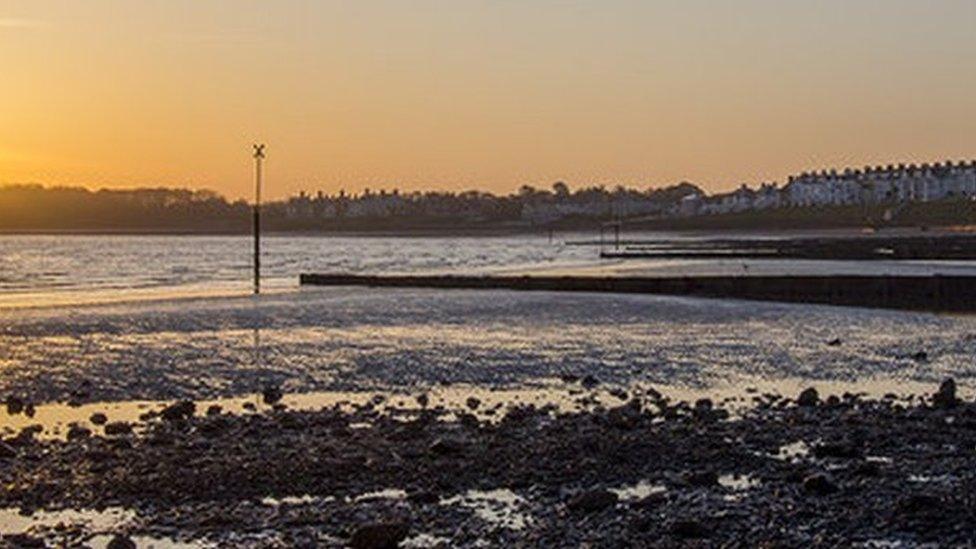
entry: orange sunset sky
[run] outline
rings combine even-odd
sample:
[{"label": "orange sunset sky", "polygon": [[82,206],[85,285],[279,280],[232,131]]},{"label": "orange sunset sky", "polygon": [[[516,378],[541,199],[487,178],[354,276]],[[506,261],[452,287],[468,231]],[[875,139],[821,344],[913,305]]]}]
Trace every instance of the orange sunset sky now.
[{"label": "orange sunset sky", "polygon": [[376,188],[513,191],[522,184],[545,186],[562,179],[574,187],[592,184],[658,186],[689,180],[713,191],[782,178],[799,170],[906,161],[934,161],[976,158],[976,2],[969,0],[683,0],[679,1],[429,0],[270,1],[232,0],[0,0],[0,182],[86,185],[90,187],[183,186],[211,188],[235,198],[251,196],[250,142],[259,139],[268,143],[267,185],[271,198],[300,191]]}]

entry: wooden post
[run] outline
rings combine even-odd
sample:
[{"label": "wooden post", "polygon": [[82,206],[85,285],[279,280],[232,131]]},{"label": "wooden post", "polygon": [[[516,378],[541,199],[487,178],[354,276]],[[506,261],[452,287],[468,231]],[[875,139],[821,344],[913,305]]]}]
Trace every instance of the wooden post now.
[{"label": "wooden post", "polygon": [[255,202],[253,210],[254,263],[254,295],[260,294],[260,222],[261,192],[262,162],[265,156],[264,152],[265,144],[255,144],[253,147],[254,151],[255,167]]}]

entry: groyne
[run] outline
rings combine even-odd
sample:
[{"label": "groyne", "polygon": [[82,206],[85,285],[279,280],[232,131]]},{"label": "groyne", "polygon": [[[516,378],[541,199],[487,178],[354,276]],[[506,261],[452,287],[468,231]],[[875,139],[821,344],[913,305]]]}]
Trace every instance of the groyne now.
[{"label": "groyne", "polygon": [[449,275],[417,276],[384,276],[306,273],[299,276],[301,285],[324,286],[354,286],[400,288],[473,289],[496,289],[526,291],[585,292],[647,294],[827,304],[835,305],[944,312],[976,313],[976,277],[968,276],[709,276],[683,277],[605,277],[583,276],[471,276]]}]

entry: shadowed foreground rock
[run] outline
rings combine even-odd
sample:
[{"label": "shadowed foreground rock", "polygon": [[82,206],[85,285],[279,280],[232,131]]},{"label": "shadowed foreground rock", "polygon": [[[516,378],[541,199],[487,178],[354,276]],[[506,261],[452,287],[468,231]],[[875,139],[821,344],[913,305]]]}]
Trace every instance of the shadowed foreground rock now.
[{"label": "shadowed foreground rock", "polygon": [[[854,395],[813,400],[807,392],[800,406],[776,395],[756,397],[755,408],[726,420],[719,404],[671,404],[659,394],[627,393],[631,400],[615,408],[591,407],[580,412],[559,414],[552,409],[515,405],[493,423],[460,410],[453,417],[437,409],[379,409],[371,404],[349,412],[331,408],[316,412],[276,411],[238,416],[223,414],[189,415],[190,403],[150,421],[143,432],[122,430],[107,438],[96,433],[64,442],[38,442],[29,436],[4,441],[1,506],[35,509],[125,507],[138,516],[124,533],[222,541],[230,545],[391,547],[416,535],[421,545],[519,545],[536,547],[734,545],[832,546],[871,542],[952,545],[971,542],[976,519],[976,406],[954,397],[949,408],[945,385],[939,398],[863,400]],[[53,543],[85,543],[88,533],[70,530],[42,532]],[[471,503],[501,493],[497,506],[510,516],[505,523]]]}]

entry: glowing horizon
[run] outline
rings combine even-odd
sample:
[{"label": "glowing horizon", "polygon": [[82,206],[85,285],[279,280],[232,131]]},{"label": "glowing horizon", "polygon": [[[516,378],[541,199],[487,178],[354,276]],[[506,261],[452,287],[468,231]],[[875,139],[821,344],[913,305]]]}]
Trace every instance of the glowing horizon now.
[{"label": "glowing horizon", "polygon": [[714,1],[508,1],[445,0],[337,2],[224,0],[127,2],[123,0],[36,1],[12,0],[0,5],[0,56],[6,81],[0,92],[0,182],[116,188],[167,186],[212,189],[233,199],[251,197],[251,141],[267,142],[266,189],[271,200],[304,191],[358,192],[364,189],[513,191],[525,183],[543,188],[560,179],[575,188],[588,185],[665,186],[688,180],[711,192],[776,180],[802,170],[976,158],[976,104],[970,98],[976,77],[968,68],[976,61],[976,3],[968,1],[830,0],[802,5],[768,0]]}]

